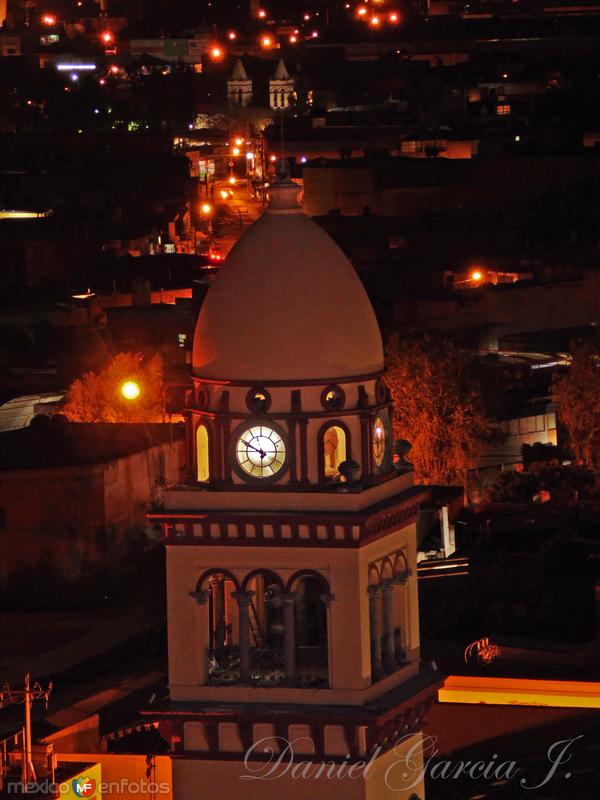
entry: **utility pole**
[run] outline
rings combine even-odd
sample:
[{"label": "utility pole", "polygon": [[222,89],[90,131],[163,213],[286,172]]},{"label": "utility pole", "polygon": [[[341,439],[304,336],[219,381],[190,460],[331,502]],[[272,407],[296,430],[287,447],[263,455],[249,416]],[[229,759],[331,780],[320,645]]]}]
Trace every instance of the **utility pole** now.
[{"label": "utility pole", "polygon": [[31,686],[29,673],[26,673],[23,689],[12,689],[7,682],[0,686],[0,709],[8,702],[15,704],[24,705],[25,717],[21,771],[23,786],[37,779],[32,758],[31,711],[34,700],[44,700],[47,709],[50,694],[52,690],[52,682],[45,689],[37,682]]}]

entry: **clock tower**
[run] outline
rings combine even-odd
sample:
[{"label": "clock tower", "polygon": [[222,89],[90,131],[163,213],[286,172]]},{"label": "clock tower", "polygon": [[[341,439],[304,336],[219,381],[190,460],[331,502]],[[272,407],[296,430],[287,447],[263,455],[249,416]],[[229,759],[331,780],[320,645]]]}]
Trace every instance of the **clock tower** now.
[{"label": "clock tower", "polygon": [[399,777],[407,752],[415,770],[420,760],[420,724],[439,680],[420,660],[416,555],[416,518],[428,490],[413,486],[411,473],[393,464],[390,392],[385,383],[383,348],[375,313],[353,268],[335,242],[297,207],[298,185],[285,179],[271,187],[271,206],[237,243],[204,301],[195,332],[192,383],[187,409],[188,480],[164,493],[164,508],[151,516],[162,525],[167,551],[169,666],[170,702],[152,714],[172,751],[175,800],[289,797],[341,798],[423,798],[422,783]]}]

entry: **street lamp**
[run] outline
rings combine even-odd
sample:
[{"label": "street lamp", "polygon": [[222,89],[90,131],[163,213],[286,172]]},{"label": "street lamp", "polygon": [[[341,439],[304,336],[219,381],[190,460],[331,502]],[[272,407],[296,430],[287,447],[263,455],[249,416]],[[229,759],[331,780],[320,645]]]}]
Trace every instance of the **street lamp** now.
[{"label": "street lamp", "polygon": [[203,202],[200,208],[200,210],[202,215],[206,217],[208,217],[212,216],[214,209],[212,204],[207,202]]},{"label": "street lamp", "polygon": [[141,393],[141,389],[139,385],[135,380],[129,380],[124,382],[121,386],[121,394],[126,400],[131,401],[138,399]]}]

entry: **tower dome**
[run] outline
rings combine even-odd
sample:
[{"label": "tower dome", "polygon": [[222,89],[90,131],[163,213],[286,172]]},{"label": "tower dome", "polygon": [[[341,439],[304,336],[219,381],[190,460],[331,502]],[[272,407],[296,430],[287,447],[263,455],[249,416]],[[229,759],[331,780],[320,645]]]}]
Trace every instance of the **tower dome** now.
[{"label": "tower dome", "polygon": [[232,249],[225,265],[207,294],[197,322],[193,352],[193,370],[196,377],[212,380],[271,381],[325,381],[371,374],[383,369],[383,349],[380,331],[371,303],[352,265],[331,237],[304,214],[297,204],[298,186],[287,179],[271,187],[271,205],[264,215],[243,235]]}]

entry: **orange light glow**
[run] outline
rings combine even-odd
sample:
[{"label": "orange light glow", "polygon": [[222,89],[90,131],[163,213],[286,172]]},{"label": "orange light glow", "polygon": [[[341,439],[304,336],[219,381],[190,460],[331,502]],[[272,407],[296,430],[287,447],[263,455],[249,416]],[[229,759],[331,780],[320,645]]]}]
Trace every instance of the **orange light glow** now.
[{"label": "orange light glow", "polygon": [[213,209],[213,207],[211,203],[206,202],[201,205],[201,212],[204,216],[208,216],[212,215]]},{"label": "orange light glow", "polygon": [[121,387],[121,393],[124,398],[131,401],[140,397],[141,391],[139,384],[132,380],[130,380],[123,383]]},{"label": "orange light glow", "polygon": [[223,56],[223,51],[221,47],[217,46],[213,46],[210,51],[210,55],[213,60],[220,60]]},{"label": "orange light glow", "polygon": [[102,41],[106,44],[110,44],[113,40],[113,36],[111,32],[109,31],[105,31],[101,36]]},{"label": "orange light glow", "polygon": [[229,40],[233,41],[234,40],[237,38],[237,35],[235,31],[230,31],[228,34],[228,36]]},{"label": "orange light glow", "polygon": [[258,17],[262,19],[266,18],[267,14],[267,13],[264,9],[260,9],[258,12]]},{"label": "orange light glow", "polygon": [[277,160],[277,156],[275,155],[271,155],[270,157],[270,161],[272,162],[276,162]]},{"label": "orange light glow", "polygon": [[241,137],[237,137],[235,140],[235,145],[239,147],[240,147],[244,144],[245,140]]},{"label": "orange light glow", "polygon": [[396,24],[399,20],[399,16],[397,12],[391,12],[389,15],[389,19],[390,23]]},{"label": "orange light glow", "polygon": [[358,8],[357,13],[358,16],[365,16],[367,13],[367,9],[363,6],[362,6]]},{"label": "orange light glow", "polygon": [[313,31],[311,35],[312,38],[318,38],[319,35],[317,31]]},{"label": "orange light glow", "polygon": [[598,683],[589,682],[479,677],[449,676],[437,693],[439,702],[478,704],[536,706],[583,708],[600,708],[600,689]]},{"label": "orange light glow", "polygon": [[230,176],[228,180],[228,181],[231,185],[235,185],[236,183],[236,179],[234,176]]},{"label": "orange light glow", "polygon": [[298,40],[296,35],[290,35],[289,40],[290,43],[293,44],[297,43]]},{"label": "orange light glow", "polygon": [[379,17],[375,16],[370,19],[370,25],[373,27],[377,27],[380,25],[380,21]]},{"label": "orange light glow", "polygon": [[260,41],[262,47],[267,48],[268,48],[272,47],[273,43],[273,41],[271,37],[267,36],[263,36]]},{"label": "orange light glow", "polygon": [[57,20],[55,16],[50,14],[47,14],[43,16],[41,20],[43,24],[48,26],[52,26],[56,24]]},{"label": "orange light glow", "polygon": [[120,68],[118,66],[114,65],[110,67],[110,71],[112,74],[116,74],[120,72]]},{"label": "orange light glow", "polygon": [[471,274],[471,279],[476,282],[480,282],[483,278],[483,274],[480,270],[476,269]]}]

